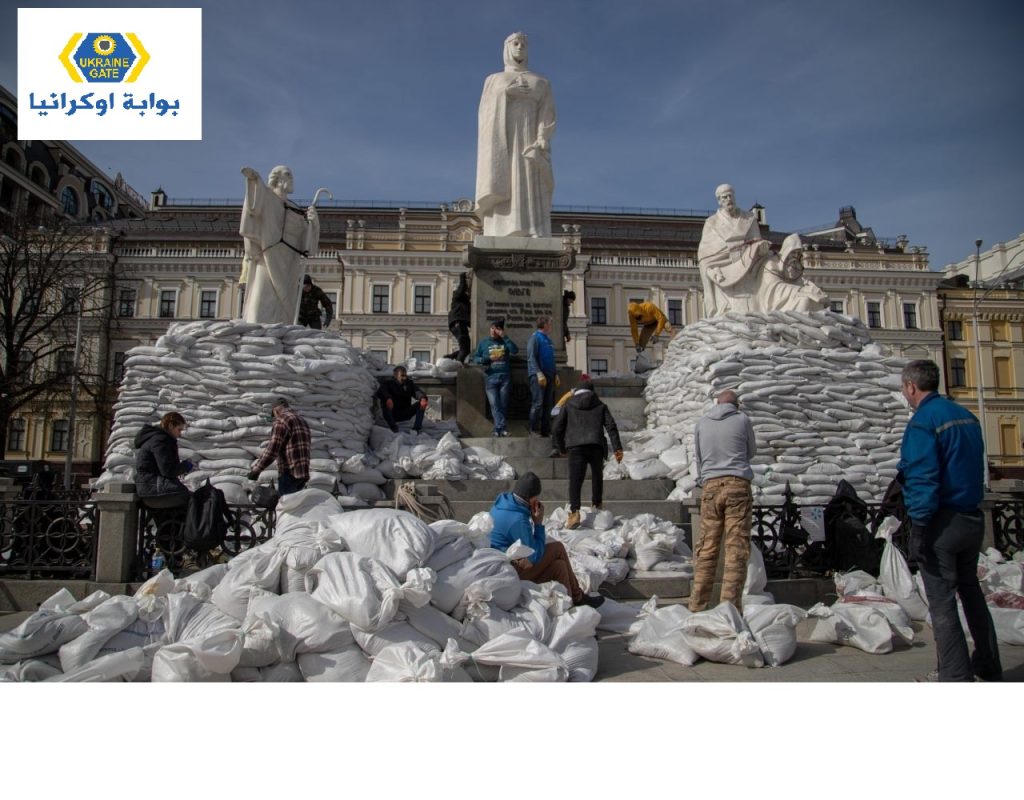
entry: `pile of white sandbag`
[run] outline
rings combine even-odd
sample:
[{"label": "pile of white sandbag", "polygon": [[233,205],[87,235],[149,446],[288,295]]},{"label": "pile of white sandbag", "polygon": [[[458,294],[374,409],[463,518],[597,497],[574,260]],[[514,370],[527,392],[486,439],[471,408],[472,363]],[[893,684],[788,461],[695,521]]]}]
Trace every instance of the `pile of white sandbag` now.
[{"label": "pile of white sandbag", "polygon": [[899,374],[906,361],[887,355],[860,320],[828,311],[810,313],[778,312],[741,315],[734,313],[688,325],[670,342],[663,365],[649,375],[645,390],[649,436],[633,439],[622,465],[609,466],[605,477],[670,476],[678,480],[673,499],[687,499],[695,486],[696,469],[693,463],[693,432],[696,421],[709,410],[718,394],[728,388],[738,392],[741,410],[752,419],[759,451],[753,462],[755,502],[780,504],[787,481],[800,504],[823,505],[833,496],[839,480],[844,478],[865,498],[880,498],[898,470],[899,446],[909,411],[900,393]]},{"label": "pile of white sandbag", "polygon": [[515,470],[502,457],[482,447],[463,447],[457,436],[457,424],[453,421],[435,425],[435,432],[446,431],[436,440],[431,434],[418,435],[400,430],[397,434],[384,427],[376,426],[371,430],[368,453],[363,462],[376,468],[384,478],[400,479],[410,477],[432,480],[507,480],[515,478]]},{"label": "pile of white sandbag", "polygon": [[[377,384],[362,352],[338,334],[291,325],[257,325],[238,320],[189,322],[172,325],[154,346],[139,346],[128,352],[103,473],[97,486],[112,480],[132,480],[134,469],[133,438],[144,423],[154,424],[168,411],[179,411],[189,424],[179,442],[180,457],[193,460],[197,468],[182,480],[193,489],[208,477],[225,492],[230,502],[244,502],[242,487],[248,485],[246,473],[268,439],[271,423],[265,418],[274,399],[284,397],[309,425],[312,434],[311,487],[333,489],[348,460],[363,454],[372,423],[372,398]],[[261,475],[265,482],[276,478],[274,464]]]},{"label": "pile of white sandbag", "polygon": [[315,681],[592,680],[598,667],[597,628],[624,631],[635,619],[635,610],[609,600],[598,610],[573,606],[563,586],[520,581],[510,561],[530,552],[518,544],[505,553],[486,547],[491,519],[484,513],[468,525],[448,519],[429,526],[406,512],[378,509],[344,513],[338,500],[320,489],[306,489],[281,499],[276,537],[224,563],[176,581],[166,569],[149,580],[132,597],[99,592],[78,603],[63,589],[17,628],[0,638],[0,681]]},{"label": "pile of white sandbag", "polygon": [[615,584],[629,576],[647,572],[674,573],[687,578],[692,577],[692,553],[685,541],[685,532],[677,526],[652,514],[646,513],[630,517],[617,517],[606,509],[580,508],[581,522],[578,528],[571,530],[564,528],[569,512],[568,505],[553,510],[545,520],[546,532],[550,539],[562,542],[565,546],[575,573],[584,591],[595,591],[602,583]]}]

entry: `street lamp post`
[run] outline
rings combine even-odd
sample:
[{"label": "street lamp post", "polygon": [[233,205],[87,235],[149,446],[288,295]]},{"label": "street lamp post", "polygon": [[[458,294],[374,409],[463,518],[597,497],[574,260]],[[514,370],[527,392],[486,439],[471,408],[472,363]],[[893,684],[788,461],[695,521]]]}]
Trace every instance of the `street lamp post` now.
[{"label": "street lamp post", "polygon": [[68,424],[68,439],[65,459],[64,482],[64,488],[67,492],[71,489],[72,473],[76,431],[76,419],[79,365],[82,337],[82,313],[83,299],[80,295],[78,299],[78,311],[76,323],[76,338],[72,366]]},{"label": "street lamp post", "polygon": [[980,275],[980,250],[983,240],[976,239],[976,256],[975,260],[976,276],[973,298],[972,322],[976,365],[977,391],[979,419],[981,429],[983,452],[983,480],[985,491],[989,489],[988,451],[986,435],[986,423],[984,399],[984,391],[982,375],[982,361],[978,312]]}]

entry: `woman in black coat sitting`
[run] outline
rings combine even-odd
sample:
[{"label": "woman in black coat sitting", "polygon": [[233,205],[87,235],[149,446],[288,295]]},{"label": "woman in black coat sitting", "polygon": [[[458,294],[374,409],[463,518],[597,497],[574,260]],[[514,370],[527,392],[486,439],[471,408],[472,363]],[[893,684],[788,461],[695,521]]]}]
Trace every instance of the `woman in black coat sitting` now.
[{"label": "woman in black coat sitting", "polygon": [[185,418],[178,412],[169,412],[162,417],[158,425],[145,424],[134,439],[136,470],[135,482],[137,495],[145,506],[154,509],[168,509],[187,505],[191,494],[188,489],[178,478],[194,469],[190,460],[180,461],[178,450],[178,439],[186,426]]}]

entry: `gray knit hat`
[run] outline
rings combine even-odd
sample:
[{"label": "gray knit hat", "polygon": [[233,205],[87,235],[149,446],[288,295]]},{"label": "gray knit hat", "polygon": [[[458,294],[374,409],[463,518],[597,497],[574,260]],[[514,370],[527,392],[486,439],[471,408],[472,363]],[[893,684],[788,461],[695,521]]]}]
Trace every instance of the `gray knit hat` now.
[{"label": "gray knit hat", "polygon": [[526,500],[529,500],[540,495],[541,491],[541,480],[534,472],[530,471],[521,476],[517,481],[513,489],[513,493]]}]

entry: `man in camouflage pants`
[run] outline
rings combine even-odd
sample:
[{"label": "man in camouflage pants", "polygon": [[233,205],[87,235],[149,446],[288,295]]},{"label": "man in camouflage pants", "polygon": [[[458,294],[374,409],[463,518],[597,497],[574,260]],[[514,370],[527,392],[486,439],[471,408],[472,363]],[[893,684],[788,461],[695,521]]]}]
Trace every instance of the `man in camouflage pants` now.
[{"label": "man in camouflage pants", "polygon": [[751,481],[753,477],[750,462],[756,452],[755,434],[749,418],[738,409],[738,398],[734,391],[728,390],[720,394],[714,407],[696,423],[694,440],[695,460],[698,466],[698,481],[702,487],[700,537],[694,550],[694,578],[689,601],[689,610],[696,612],[706,610],[709,602],[717,568],[720,547],[724,538],[725,561],[720,600],[728,600],[740,610],[749,556],[752,509]]}]

